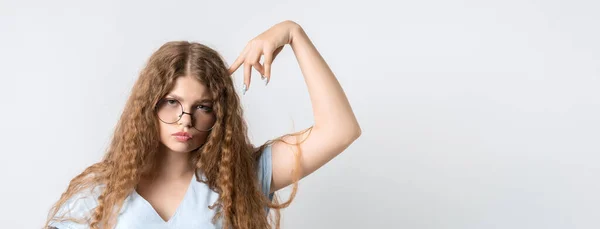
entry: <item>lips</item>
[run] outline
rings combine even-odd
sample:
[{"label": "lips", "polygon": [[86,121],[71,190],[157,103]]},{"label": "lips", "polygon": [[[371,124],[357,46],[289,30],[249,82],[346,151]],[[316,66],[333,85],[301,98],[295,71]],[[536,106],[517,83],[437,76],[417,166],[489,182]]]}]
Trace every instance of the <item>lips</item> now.
[{"label": "lips", "polygon": [[174,134],[171,135],[174,136],[177,141],[183,142],[187,141],[192,138],[191,134],[190,134],[186,132],[178,132]]},{"label": "lips", "polygon": [[171,135],[176,136],[181,136],[190,138],[192,137],[191,134],[190,134],[186,132],[178,132]]}]

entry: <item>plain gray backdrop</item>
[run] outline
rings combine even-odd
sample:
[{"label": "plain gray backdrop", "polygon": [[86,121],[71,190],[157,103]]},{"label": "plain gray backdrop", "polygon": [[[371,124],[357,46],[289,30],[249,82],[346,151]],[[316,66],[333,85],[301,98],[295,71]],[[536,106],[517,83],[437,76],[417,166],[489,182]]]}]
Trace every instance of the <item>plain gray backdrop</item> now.
[{"label": "plain gray backdrop", "polygon": [[[4,1],[0,2],[1,123],[0,198],[1,228],[40,228],[50,207],[66,188],[70,179],[101,158],[133,84],[149,56],[166,41],[185,40],[201,42],[217,50],[231,64],[248,41],[274,24],[289,19],[301,24],[337,76],[347,94],[363,130],[362,136],[341,155],[300,182],[298,195],[291,207],[283,211],[283,228],[408,228],[412,229],[549,228],[600,228],[600,27],[599,1],[457,1],[428,0],[424,1],[318,1],[314,0],[278,1]],[[312,112],[307,90],[291,49],[287,47],[274,62],[272,82],[265,88],[255,72],[249,92],[242,98],[253,142],[257,144],[286,133],[312,125]],[[240,88],[243,71],[235,73],[236,86]],[[285,200],[289,189],[280,192]]]}]

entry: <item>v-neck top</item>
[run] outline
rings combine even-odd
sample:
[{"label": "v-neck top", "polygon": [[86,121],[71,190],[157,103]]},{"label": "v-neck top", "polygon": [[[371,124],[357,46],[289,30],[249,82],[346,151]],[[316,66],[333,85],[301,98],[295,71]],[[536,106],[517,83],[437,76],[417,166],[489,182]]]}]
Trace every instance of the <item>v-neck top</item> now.
[{"label": "v-neck top", "polygon": [[[174,213],[167,221],[163,220],[150,203],[141,196],[134,189],[125,200],[117,219],[114,229],[199,229],[222,228],[220,220],[215,225],[211,222],[216,211],[207,208],[218,200],[219,195],[208,187],[205,183],[198,182],[195,173],[182,200]],[[97,199],[101,192],[101,185],[91,190],[87,190],[76,194],[68,200],[59,210],[57,215],[65,214],[66,219],[70,217],[83,219],[87,219],[91,214],[98,203]],[[268,145],[264,150],[258,162],[257,173],[258,178],[263,194],[272,200],[273,194],[269,193],[272,174],[271,145]],[[90,225],[69,221],[58,222],[51,220],[50,225],[59,229],[88,229]],[[203,174],[199,174],[204,178]]]}]

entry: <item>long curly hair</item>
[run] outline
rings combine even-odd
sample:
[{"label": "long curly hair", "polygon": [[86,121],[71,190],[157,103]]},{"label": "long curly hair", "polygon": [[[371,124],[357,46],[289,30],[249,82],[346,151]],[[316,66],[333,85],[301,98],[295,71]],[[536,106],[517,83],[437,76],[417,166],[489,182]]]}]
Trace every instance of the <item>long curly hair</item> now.
[{"label": "long curly hair", "polygon": [[[86,223],[93,229],[114,227],[119,213],[127,196],[131,193],[142,178],[149,176],[154,176],[160,144],[158,119],[154,110],[155,104],[173,88],[176,78],[188,75],[195,77],[208,88],[212,96],[217,121],[203,146],[191,152],[190,163],[203,173],[206,180],[197,180],[206,183],[209,188],[219,194],[217,202],[208,208],[216,208],[213,223],[221,220],[224,228],[256,229],[271,228],[280,228],[280,209],[288,206],[295,197],[300,176],[300,150],[298,137],[313,128],[270,140],[258,147],[254,147],[249,140],[239,97],[235,90],[232,78],[229,74],[224,60],[216,51],[202,44],[184,41],[173,41],[165,44],[152,54],[133,87],[122,114],[115,128],[111,142],[102,160],[88,167],[80,174],[72,179],[67,189],[51,208],[45,227],[53,220],[73,220]],[[288,200],[280,204],[276,195],[271,202],[262,192],[256,175],[258,160],[266,146],[276,141],[282,141],[287,136],[296,136],[296,145],[293,189]],[[100,185],[102,189],[97,200],[98,204],[86,219],[65,219],[64,215],[57,216],[60,207],[76,194],[88,189],[94,189]],[[265,207],[272,209],[272,218],[268,217]]]}]

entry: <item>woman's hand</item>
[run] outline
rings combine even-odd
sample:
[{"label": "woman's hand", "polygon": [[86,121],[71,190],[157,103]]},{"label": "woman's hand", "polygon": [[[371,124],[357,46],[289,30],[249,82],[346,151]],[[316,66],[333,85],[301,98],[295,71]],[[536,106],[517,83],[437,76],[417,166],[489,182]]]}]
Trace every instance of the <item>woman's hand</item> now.
[{"label": "woman's hand", "polygon": [[[251,77],[251,70],[253,66],[260,74],[266,85],[270,81],[271,73],[271,66],[275,58],[286,44],[290,44],[292,41],[292,31],[301,27],[298,24],[292,21],[284,21],[273,26],[250,41],[248,43],[240,55],[229,68],[229,73],[233,74],[243,63],[244,67],[244,84],[242,90],[244,95],[249,88]],[[260,63],[261,58],[264,54],[263,63]]]}]

